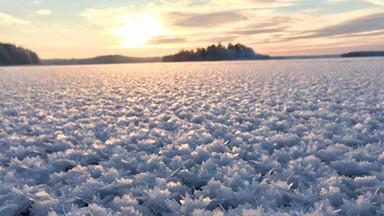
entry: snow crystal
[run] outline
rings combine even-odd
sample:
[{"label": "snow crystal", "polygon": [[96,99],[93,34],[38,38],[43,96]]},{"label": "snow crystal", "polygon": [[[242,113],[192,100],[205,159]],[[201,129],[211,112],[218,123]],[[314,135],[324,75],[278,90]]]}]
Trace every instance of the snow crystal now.
[{"label": "snow crystal", "polygon": [[101,215],[212,215],[216,216],[257,215],[384,215],[384,58],[345,60],[337,59],[261,61],[240,62],[166,63],[120,65],[3,67],[0,79],[0,215]]}]

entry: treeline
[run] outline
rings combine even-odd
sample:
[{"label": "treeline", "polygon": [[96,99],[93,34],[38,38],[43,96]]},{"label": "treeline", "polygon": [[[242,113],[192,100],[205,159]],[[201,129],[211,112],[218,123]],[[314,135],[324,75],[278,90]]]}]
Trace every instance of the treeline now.
[{"label": "treeline", "polygon": [[350,52],[342,54],[341,57],[371,57],[384,56],[384,51],[358,51],[356,52]]},{"label": "treeline", "polygon": [[234,45],[229,43],[227,47],[224,46],[219,43],[218,45],[212,45],[205,48],[198,48],[194,50],[183,50],[173,55],[164,56],[163,59],[164,62],[168,62],[191,61],[209,61],[230,60],[248,60],[267,59],[271,58],[267,55],[263,55],[255,53],[253,49],[245,46],[239,43]]},{"label": "treeline", "polygon": [[130,57],[119,55],[107,55],[105,56],[99,56],[91,58],[77,59],[57,59],[43,60],[42,62],[43,64],[54,65],[66,65],[87,64],[110,64],[129,63],[134,63],[153,62],[157,62],[161,61],[161,58],[157,57],[140,58],[138,57]]},{"label": "treeline", "polygon": [[14,65],[33,64],[37,64],[41,61],[40,60],[37,54],[34,52],[30,50],[20,47],[18,47],[12,44],[2,43],[0,43],[0,65]]}]

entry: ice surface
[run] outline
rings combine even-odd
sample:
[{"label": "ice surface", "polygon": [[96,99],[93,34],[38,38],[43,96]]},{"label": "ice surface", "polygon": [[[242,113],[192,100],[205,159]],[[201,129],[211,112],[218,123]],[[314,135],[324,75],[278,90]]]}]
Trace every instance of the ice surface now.
[{"label": "ice surface", "polygon": [[185,63],[81,66],[3,67],[0,80],[0,215],[229,215],[384,215],[384,58],[367,58],[363,59],[337,59]]}]

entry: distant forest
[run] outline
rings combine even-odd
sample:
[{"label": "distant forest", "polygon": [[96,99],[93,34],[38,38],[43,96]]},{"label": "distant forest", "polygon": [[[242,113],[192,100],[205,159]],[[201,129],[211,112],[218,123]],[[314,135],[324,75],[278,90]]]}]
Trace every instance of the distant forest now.
[{"label": "distant forest", "polygon": [[384,56],[384,51],[359,51],[355,52],[351,52],[342,54],[341,57],[369,57],[380,56]]},{"label": "distant forest", "polygon": [[234,45],[230,42],[226,47],[220,43],[217,45],[213,44],[205,48],[199,48],[192,50],[182,50],[175,54],[162,57],[149,57],[145,58],[137,57],[131,57],[119,55],[111,55],[99,56],[91,58],[77,59],[54,59],[40,60],[36,53],[28,49],[11,44],[5,43],[0,43],[0,65],[19,65],[34,64],[57,65],[91,64],[105,64],[128,63],[166,62],[197,61],[209,61],[232,60],[251,60],[274,59],[291,59],[314,58],[333,58],[341,56],[342,57],[361,57],[384,56],[384,51],[362,51],[345,53],[341,55],[302,56],[279,56],[271,57],[268,55],[256,54],[253,49],[242,44],[238,43]]},{"label": "distant forest", "polygon": [[267,59],[271,58],[267,55],[263,55],[255,53],[253,49],[239,43],[234,45],[229,43],[227,47],[224,46],[219,43],[218,45],[212,45],[205,48],[198,48],[194,50],[182,50],[177,53],[173,55],[164,56],[163,59],[164,62],[168,62],[191,61],[208,61],[229,60],[250,60]]},{"label": "distant forest", "polygon": [[17,65],[32,64],[36,64],[40,63],[40,59],[36,53],[30,50],[20,47],[18,47],[12,44],[2,43],[0,43],[0,65]]},{"label": "distant forest", "polygon": [[107,55],[105,56],[100,56],[92,58],[76,59],[57,59],[43,60],[42,62],[43,64],[54,65],[65,65],[86,64],[109,64],[128,63],[136,63],[153,62],[157,62],[161,61],[161,57],[152,57],[144,58],[134,57],[130,57],[119,55]]}]

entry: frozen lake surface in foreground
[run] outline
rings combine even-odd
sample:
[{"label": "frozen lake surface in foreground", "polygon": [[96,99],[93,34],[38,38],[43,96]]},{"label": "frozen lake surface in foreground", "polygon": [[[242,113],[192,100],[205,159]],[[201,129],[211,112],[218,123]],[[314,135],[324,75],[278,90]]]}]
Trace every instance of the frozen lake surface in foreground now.
[{"label": "frozen lake surface in foreground", "polygon": [[357,59],[336,59],[227,62],[67,66],[0,67],[0,215],[92,215],[96,216],[117,215],[275,215],[384,215],[384,58],[361,58]]}]

